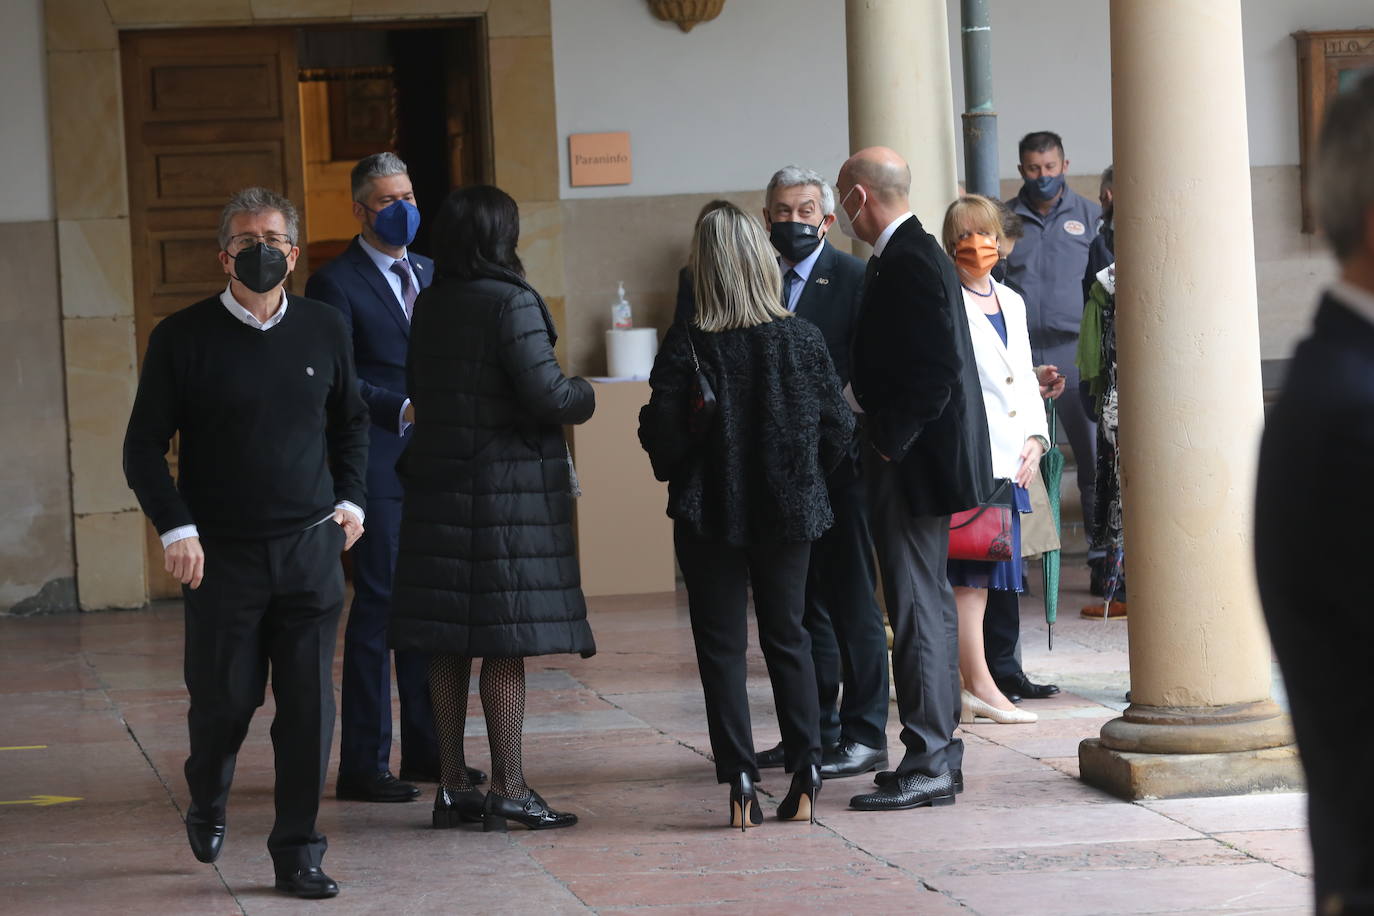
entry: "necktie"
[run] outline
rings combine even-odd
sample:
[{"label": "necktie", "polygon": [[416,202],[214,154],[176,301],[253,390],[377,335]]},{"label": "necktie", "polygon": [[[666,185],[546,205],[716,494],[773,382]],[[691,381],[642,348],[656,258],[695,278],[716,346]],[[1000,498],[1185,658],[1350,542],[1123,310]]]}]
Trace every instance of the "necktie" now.
[{"label": "necktie", "polygon": [[411,275],[404,260],[399,259],[394,261],[390,268],[400,278],[404,311],[408,321],[412,316],[413,308],[417,295],[417,290],[412,282]]},{"label": "necktie", "polygon": [[867,290],[876,271],[878,262],[877,256],[871,256],[868,260],[866,267],[863,283],[863,291],[865,295]]},{"label": "necktie", "polygon": [[781,303],[784,309],[791,311],[790,307],[792,292],[796,283],[800,281],[800,277],[793,268],[789,268],[784,275],[783,280]]}]

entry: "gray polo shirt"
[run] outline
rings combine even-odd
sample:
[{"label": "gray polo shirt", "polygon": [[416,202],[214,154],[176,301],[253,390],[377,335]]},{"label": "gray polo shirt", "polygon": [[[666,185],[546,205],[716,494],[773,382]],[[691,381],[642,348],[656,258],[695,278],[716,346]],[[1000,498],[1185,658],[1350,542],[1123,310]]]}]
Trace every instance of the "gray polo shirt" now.
[{"label": "gray polo shirt", "polygon": [[1043,351],[1077,342],[1084,304],[1082,284],[1090,247],[1100,216],[1100,205],[1066,187],[1049,214],[1041,215],[1021,194],[1005,203],[1024,220],[1024,237],[1017,241],[1008,262],[1007,279],[1021,289],[1027,306],[1028,328],[1036,363],[1042,362]]}]

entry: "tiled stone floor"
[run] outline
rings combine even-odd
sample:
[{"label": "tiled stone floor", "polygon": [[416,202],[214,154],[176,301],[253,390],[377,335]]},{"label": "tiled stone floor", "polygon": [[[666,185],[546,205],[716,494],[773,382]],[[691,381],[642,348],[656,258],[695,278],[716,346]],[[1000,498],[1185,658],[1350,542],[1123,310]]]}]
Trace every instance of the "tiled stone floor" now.
[{"label": "tiled stone floor", "polygon": [[[952,808],[876,814],[847,811],[847,798],[870,785],[865,777],[827,783],[815,826],[772,821],[744,835],[726,829],[726,789],[715,785],[683,594],[592,600],[592,619],[601,652],[590,660],[556,656],[531,661],[526,756],[529,779],[553,803],[578,813],[583,822],[570,830],[502,835],[428,829],[431,786],[422,802],[404,805],[341,804],[326,794],[320,824],[332,843],[324,865],[344,890],[334,901],[306,904],[274,893],[264,841],[271,819],[270,705],[259,714],[240,758],[225,852],[215,867],[197,864],[186,847],[180,819],[187,797],[180,769],[186,750],[179,604],[167,603],[136,612],[0,620],[0,913],[268,913],[320,908],[336,913],[727,913],[1000,914],[1309,913],[1308,852],[1300,794],[1123,804],[1077,781],[1076,746],[1122,707],[1127,684],[1124,623],[1079,620],[1084,576],[1070,570],[1053,654],[1046,650],[1041,604],[1031,598],[1022,605],[1026,668],[1065,687],[1055,700],[1027,704],[1043,717],[1033,726],[978,725],[965,730],[967,791]],[[776,742],[776,721],[762,661],[755,658],[750,681],[759,747]],[[474,765],[488,765],[479,707],[474,696],[469,743]],[[764,778],[769,813],[787,787],[775,770]],[[79,799],[45,806],[18,804],[36,795]]]}]

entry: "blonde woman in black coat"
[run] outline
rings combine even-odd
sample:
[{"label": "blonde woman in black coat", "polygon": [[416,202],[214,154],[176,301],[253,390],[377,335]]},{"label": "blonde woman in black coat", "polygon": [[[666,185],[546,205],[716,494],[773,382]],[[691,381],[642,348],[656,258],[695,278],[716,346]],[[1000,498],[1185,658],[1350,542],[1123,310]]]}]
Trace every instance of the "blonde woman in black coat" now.
[{"label": "blonde woman in black coat", "polygon": [[[498,188],[478,186],[455,191],[443,204],[435,228],[437,280],[416,300],[407,363],[408,394],[416,411],[413,437],[397,468],[405,491],[389,633],[392,647],[431,653],[430,687],[440,745],[441,780],[432,820],[440,828],[481,820],[486,830],[504,830],[509,819],[535,830],[571,826],[577,816],[553,810],[525,783],[520,755],[525,698],[524,657],[558,653],[594,654],[595,646],[586,616],[571,526],[570,466],[562,426],[585,422],[594,412],[594,393],[585,379],[564,377],[555,360],[553,320],[541,297],[525,280],[516,251],[520,224],[515,202]],[[472,659],[481,657],[480,691],[493,763],[490,791],[484,796],[471,785],[464,759],[463,736]]]},{"label": "blonde woman in black coat", "polygon": [[[668,514],[675,520],[675,546],[685,581],[718,781],[730,784],[731,826],[745,829],[763,822],[753,785],[758,778],[746,690],[748,584],[752,582],[759,637],[772,683],[791,786],[776,812],[784,820],[814,820],[814,805],[821,786],[819,716],[809,638],[801,623],[811,543],[834,523],[825,480],[846,453],[854,425],[820,331],[805,320],[795,320],[781,304],[781,279],[775,252],[760,225],[733,205],[708,213],[696,227],[691,263],[697,310],[691,323],[675,323],[665,338],[651,376],[651,402],[641,410],[639,436],[659,479],[669,482]],[[697,437],[689,432],[688,406],[699,362],[718,403],[708,429]]]}]

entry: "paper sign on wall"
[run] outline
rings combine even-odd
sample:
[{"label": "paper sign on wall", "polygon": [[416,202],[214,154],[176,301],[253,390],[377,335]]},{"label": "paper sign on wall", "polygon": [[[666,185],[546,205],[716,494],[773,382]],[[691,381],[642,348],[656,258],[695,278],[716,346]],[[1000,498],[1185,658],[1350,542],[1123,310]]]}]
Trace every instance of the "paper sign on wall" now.
[{"label": "paper sign on wall", "polygon": [[575,187],[586,186],[624,185],[631,184],[632,172],[630,137],[629,132],[611,132],[605,133],[573,134],[569,136],[569,162],[570,184]]}]

